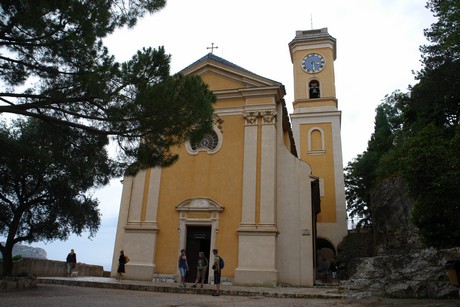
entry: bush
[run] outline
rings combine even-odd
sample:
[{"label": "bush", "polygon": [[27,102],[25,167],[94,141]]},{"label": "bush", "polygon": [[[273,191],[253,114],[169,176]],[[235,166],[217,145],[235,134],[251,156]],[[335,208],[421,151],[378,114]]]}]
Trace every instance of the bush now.
[{"label": "bush", "polygon": [[12,261],[17,261],[22,259],[23,258],[22,255],[14,255],[12,259],[14,260]]}]

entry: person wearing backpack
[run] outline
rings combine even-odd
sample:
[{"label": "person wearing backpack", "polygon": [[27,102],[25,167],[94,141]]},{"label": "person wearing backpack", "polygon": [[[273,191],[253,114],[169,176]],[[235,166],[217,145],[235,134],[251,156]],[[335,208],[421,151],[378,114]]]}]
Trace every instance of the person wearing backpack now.
[{"label": "person wearing backpack", "polygon": [[212,267],[214,271],[214,283],[216,286],[216,291],[211,295],[215,296],[219,296],[220,294],[221,273],[221,271],[224,265],[224,262],[222,258],[218,255],[218,251],[217,249],[213,249],[214,259],[214,263]]}]

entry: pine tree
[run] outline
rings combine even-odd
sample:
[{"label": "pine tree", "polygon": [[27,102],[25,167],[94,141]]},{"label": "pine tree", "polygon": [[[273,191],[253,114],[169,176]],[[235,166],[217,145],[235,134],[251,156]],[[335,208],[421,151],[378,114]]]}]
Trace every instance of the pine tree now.
[{"label": "pine tree", "polygon": [[170,76],[169,57],[162,46],[158,49],[146,48],[139,51],[126,63],[117,63],[104,45],[104,38],[118,28],[125,26],[132,27],[145,13],[153,13],[165,5],[165,0],[96,0],[92,1],[70,0],[28,0],[14,1],[9,0],[0,2],[0,113],[6,113],[34,118],[59,126],[69,126],[81,130],[111,137],[120,149],[119,161],[133,173],[142,168],[169,165],[178,158],[169,152],[170,147],[182,143],[188,139],[198,139],[211,130],[214,97],[199,77]]}]

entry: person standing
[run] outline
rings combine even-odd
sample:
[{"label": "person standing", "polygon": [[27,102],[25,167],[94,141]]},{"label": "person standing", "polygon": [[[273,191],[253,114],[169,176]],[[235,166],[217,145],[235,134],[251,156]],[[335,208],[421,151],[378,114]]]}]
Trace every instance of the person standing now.
[{"label": "person standing", "polygon": [[123,273],[125,273],[125,266],[127,257],[124,254],[124,250],[120,250],[119,263],[117,271],[117,273],[116,277],[117,281],[122,281],[123,277]]},{"label": "person standing", "polygon": [[76,254],[74,251],[74,249],[71,249],[70,253],[68,254],[66,258],[67,272],[67,276],[70,277],[73,270],[75,269],[77,260],[76,259]]},{"label": "person standing", "polygon": [[201,278],[201,288],[203,288],[203,286],[208,265],[208,261],[206,258],[204,253],[203,252],[199,252],[199,257],[197,261],[197,275],[195,283],[192,287],[195,288],[200,280]]},{"label": "person standing", "polygon": [[218,251],[217,249],[213,249],[214,259],[214,263],[212,269],[213,267],[214,273],[214,283],[216,286],[216,291],[211,295],[215,296],[219,296],[220,294],[221,273],[221,259],[219,255],[218,256]]},{"label": "person standing", "polygon": [[186,287],[185,281],[185,277],[186,273],[189,269],[189,268],[187,260],[186,253],[185,249],[182,249],[178,259],[178,265],[180,273],[180,278],[181,278],[179,287]]},{"label": "person standing", "polygon": [[[331,264],[329,269],[332,273],[332,283],[337,279],[337,275],[338,269],[337,263],[334,258]],[[338,280],[337,281],[339,284]]]},{"label": "person standing", "polygon": [[327,284],[328,272],[329,266],[329,262],[325,259],[327,258],[323,258],[322,261],[321,266],[322,276],[322,280],[323,284]]}]

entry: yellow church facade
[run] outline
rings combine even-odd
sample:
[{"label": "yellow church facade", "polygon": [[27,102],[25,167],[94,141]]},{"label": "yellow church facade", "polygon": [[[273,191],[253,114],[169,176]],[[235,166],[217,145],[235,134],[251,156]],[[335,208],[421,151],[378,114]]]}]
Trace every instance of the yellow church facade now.
[{"label": "yellow church facade", "polygon": [[[289,116],[284,99],[285,89],[281,83],[260,76],[210,53],[183,70],[182,74],[200,76],[218,98],[214,108],[216,120],[214,131],[197,144],[188,143],[174,149],[179,155],[179,160],[171,167],[147,169],[132,177],[124,178],[111,275],[116,276],[119,252],[122,248],[131,260],[126,266],[126,279],[173,281],[178,279],[177,259],[181,249],[186,249],[190,269],[185,281],[194,282],[196,275],[196,260],[201,250],[212,263],[212,249],[217,248],[225,263],[222,273],[223,281],[237,285],[274,286],[281,284],[297,286],[314,286],[319,245],[334,251],[346,233],[346,222],[340,137],[340,113],[337,109],[333,79],[333,61],[335,57],[335,44],[328,45],[321,40],[311,44],[313,31],[298,32],[290,47],[295,81],[299,81],[305,92],[295,90],[294,113]],[[320,72],[308,72],[302,62],[313,51],[322,55],[327,62]],[[308,96],[312,79],[319,84],[321,95],[315,98]],[[212,270],[208,271],[206,282],[212,283]],[[332,38],[326,33],[326,41]],[[315,120],[315,112],[321,113]]]}]

